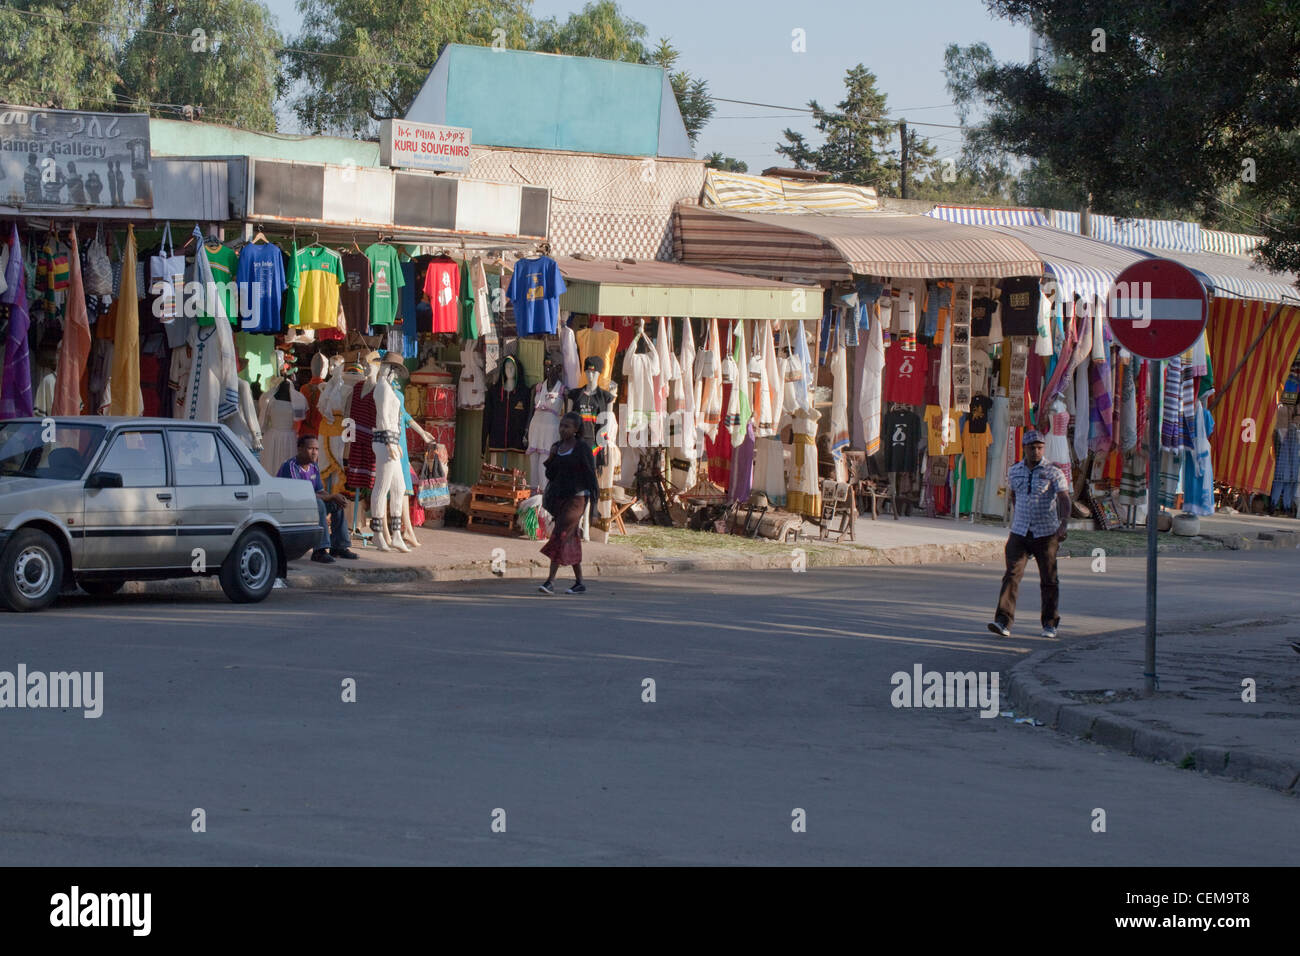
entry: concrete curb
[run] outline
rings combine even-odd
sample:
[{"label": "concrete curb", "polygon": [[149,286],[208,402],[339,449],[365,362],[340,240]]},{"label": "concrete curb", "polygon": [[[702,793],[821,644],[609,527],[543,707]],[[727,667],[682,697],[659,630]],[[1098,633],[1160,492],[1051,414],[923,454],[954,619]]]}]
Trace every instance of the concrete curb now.
[{"label": "concrete curb", "polygon": [[1039,720],[1056,731],[1093,742],[1121,752],[1204,772],[1254,783],[1287,793],[1300,793],[1300,757],[1287,759],[1248,750],[1233,749],[1201,743],[1195,736],[1152,727],[1144,723],[1110,713],[1104,708],[1079,702],[1044,685],[1033,669],[1062,648],[1049,648],[1032,654],[1012,667],[1007,680],[1007,696],[1013,708]]}]

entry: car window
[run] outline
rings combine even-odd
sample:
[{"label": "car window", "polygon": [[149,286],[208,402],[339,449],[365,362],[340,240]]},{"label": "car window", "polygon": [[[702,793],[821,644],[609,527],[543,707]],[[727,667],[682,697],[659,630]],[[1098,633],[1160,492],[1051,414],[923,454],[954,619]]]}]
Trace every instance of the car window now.
[{"label": "car window", "polygon": [[234,453],[224,441],[218,443],[224,485],[249,485],[249,480],[246,468],[239,462],[235,453]]},{"label": "car window", "polygon": [[168,439],[171,450],[176,487],[221,485],[222,481],[222,472],[216,437],[211,431],[179,429],[168,429]]},{"label": "car window", "polygon": [[118,434],[98,470],[121,474],[124,487],[154,487],[166,485],[166,459],[161,432],[124,431]]}]

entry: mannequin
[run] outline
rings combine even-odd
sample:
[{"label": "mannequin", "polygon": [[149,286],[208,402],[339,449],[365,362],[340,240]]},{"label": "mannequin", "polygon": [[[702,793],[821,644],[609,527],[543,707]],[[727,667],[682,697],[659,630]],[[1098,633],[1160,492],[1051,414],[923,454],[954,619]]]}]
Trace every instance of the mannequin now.
[{"label": "mannequin", "polygon": [[419,547],[419,542],[415,535],[413,522],[411,516],[411,497],[414,493],[407,436],[407,428],[416,432],[426,443],[431,451],[437,450],[436,439],[422,428],[405,406],[406,394],[398,383],[399,395],[402,399],[401,422],[399,437],[401,452],[401,471],[404,487],[401,538],[411,547]]},{"label": "mannequin", "polygon": [[399,432],[402,426],[403,401],[395,386],[397,378],[408,373],[399,354],[389,352],[379,364],[373,392],[375,423],[371,445],[376,467],[371,503],[371,530],[375,532],[377,546],[381,551],[396,550],[409,553],[410,548],[401,536],[402,516],[405,482],[402,475],[402,458]]},{"label": "mannequin", "polygon": [[484,451],[526,453],[528,446],[528,427],[531,410],[531,397],[523,379],[523,372],[514,356],[506,356],[502,362],[499,382],[490,388],[487,396],[484,419],[483,444]]},{"label": "mannequin", "polygon": [[[348,437],[349,430],[346,425],[351,424],[351,441],[346,444],[345,484],[349,490],[371,490],[375,482],[375,459],[371,441],[376,419],[376,411],[373,393],[377,383],[379,354],[372,351],[364,356],[365,377],[353,385],[345,400],[343,411],[344,437]],[[353,531],[361,531],[355,525]],[[358,516],[358,524],[363,523]]]},{"label": "mannequin", "polygon": [[582,388],[568,395],[569,410],[578,413],[583,418],[583,427],[578,438],[594,451],[598,470],[606,465],[608,457],[599,436],[603,425],[608,420],[601,417],[609,412],[614,403],[614,394],[600,387],[605,369],[604,360],[600,355],[591,355],[584,362],[585,383]]},{"label": "mannequin", "polygon": [[260,412],[259,421],[262,437],[262,453],[260,459],[263,466],[269,473],[274,474],[284,462],[296,455],[297,444],[296,425],[305,419],[308,407],[306,398],[285,377],[277,377],[268,382],[266,390],[259,400]]},{"label": "mannequin", "polygon": [[241,355],[236,359],[241,376],[238,383],[239,391],[239,413],[226,421],[227,425],[246,447],[256,455],[260,455],[263,449],[263,442],[257,407],[252,395],[250,385],[242,376],[246,363]]},{"label": "mannequin", "polygon": [[[1058,395],[1050,404],[1050,431],[1047,438],[1044,460],[1061,469],[1068,483],[1071,479],[1071,458],[1067,432],[1069,420],[1069,414],[1063,399]],[[1082,427],[1087,427],[1085,422]]]},{"label": "mannequin", "polygon": [[321,417],[318,436],[320,441],[321,459],[319,464],[322,481],[328,494],[342,489],[344,471],[343,408],[351,386],[363,378],[361,367],[357,364],[346,368],[340,355],[331,360],[328,379],[322,388],[317,407]]},{"label": "mannequin", "polygon": [[559,438],[558,428],[559,418],[564,408],[566,389],[561,379],[562,367],[548,360],[544,366],[544,380],[535,386],[533,392],[533,411],[529,426],[528,453],[530,464],[530,485],[544,492],[547,481],[542,465],[545,458],[549,456],[551,447]]}]

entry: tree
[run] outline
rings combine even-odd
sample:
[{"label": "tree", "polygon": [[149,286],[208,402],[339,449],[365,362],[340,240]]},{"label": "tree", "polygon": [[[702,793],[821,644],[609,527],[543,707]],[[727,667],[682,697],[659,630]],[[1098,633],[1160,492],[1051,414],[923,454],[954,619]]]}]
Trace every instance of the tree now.
[{"label": "tree", "polygon": [[748,167],[746,163],[733,157],[725,156],[720,152],[712,152],[703,159],[707,167],[729,172],[748,173]]},{"label": "tree", "polygon": [[623,15],[615,0],[599,0],[586,4],[580,12],[571,14],[562,24],[554,17],[533,23],[530,29],[529,47],[538,51],[627,62],[646,63],[649,54],[644,42],[647,32],[645,25]]},{"label": "tree", "polygon": [[150,103],[183,104],[202,108],[203,119],[267,132],[277,128],[274,107],[281,83],[278,52],[282,44],[266,6],[257,0],[151,0],[133,19],[133,33],[122,53],[118,99],[129,108],[159,113]]},{"label": "tree", "polygon": [[[875,186],[882,195],[899,195],[901,164],[898,148],[892,145],[898,135],[897,123],[887,117],[886,96],[876,89],[876,76],[860,64],[846,72],[846,96],[833,111],[825,110],[814,100],[809,103],[817,130],[825,136],[821,147],[811,147],[802,134],[789,129],[784,130],[786,144],[775,147],[778,153],[787,157],[800,169],[816,168],[831,174],[832,181]],[[935,148],[913,130],[908,130],[909,184],[920,183],[934,164]]]},{"label": "tree", "polygon": [[667,72],[690,142],[693,146],[702,130],[715,111],[715,107],[708,93],[707,81],[692,77],[686,72],[673,70],[680,55],[665,38],[660,38],[657,48],[647,56],[645,62],[659,66]]},{"label": "tree", "polygon": [[111,111],[119,108],[113,91],[118,81],[117,47],[127,38],[131,5],[127,0],[7,0],[0,8],[0,102],[55,108]]},{"label": "tree", "polygon": [[987,0],[993,13],[1015,21],[1032,22],[1046,39],[1051,55],[1027,64],[995,62],[986,49],[958,48],[948,62],[960,64],[954,95],[987,111],[978,138],[986,145],[1038,163],[1109,214],[1150,216],[1185,215],[1213,225],[1232,220],[1232,208],[1265,210],[1258,227],[1268,238],[1261,257],[1275,269],[1300,267],[1300,184],[1293,172],[1300,164],[1300,47],[1293,0],[1239,0],[1230,9],[1178,0]]},{"label": "tree", "polygon": [[400,4],[379,0],[297,0],[304,27],[284,55],[290,77],[299,84],[292,109],[305,128],[315,133],[332,132],[363,136],[374,135],[378,120],[404,116],[446,43],[486,45],[498,39],[510,48],[523,48],[531,20],[525,0],[406,0]]}]

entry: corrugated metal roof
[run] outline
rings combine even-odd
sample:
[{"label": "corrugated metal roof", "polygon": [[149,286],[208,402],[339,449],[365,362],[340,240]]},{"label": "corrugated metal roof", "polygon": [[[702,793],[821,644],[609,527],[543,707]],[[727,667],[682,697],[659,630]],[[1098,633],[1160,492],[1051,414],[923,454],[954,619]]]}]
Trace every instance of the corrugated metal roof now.
[{"label": "corrugated metal roof", "polygon": [[993,278],[1042,274],[1042,262],[1025,243],[1011,236],[993,237],[982,229],[921,216],[881,212],[857,216],[754,214],[677,205],[674,242],[678,258],[689,263],[772,277],[796,277],[813,281],[849,279],[856,274],[900,278]]}]

